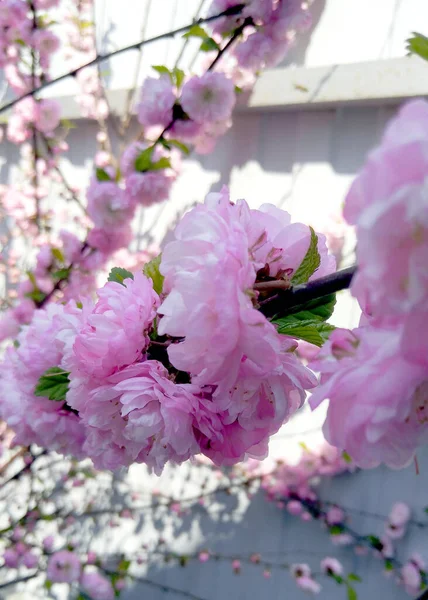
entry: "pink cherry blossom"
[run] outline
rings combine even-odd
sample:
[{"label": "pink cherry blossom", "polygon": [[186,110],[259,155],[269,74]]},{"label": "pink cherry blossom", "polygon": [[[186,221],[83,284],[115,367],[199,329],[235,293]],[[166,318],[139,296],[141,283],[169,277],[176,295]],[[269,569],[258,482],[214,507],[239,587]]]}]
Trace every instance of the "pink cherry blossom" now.
[{"label": "pink cherry blossom", "polygon": [[[426,371],[423,367],[409,363],[400,355],[401,339],[399,328],[385,329],[367,327],[348,332],[347,339],[344,331],[335,331],[320,352],[312,367],[321,372],[320,385],[310,398],[310,405],[315,408],[327,397],[330,401],[324,431],[327,441],[336,446],[347,451],[358,466],[365,468],[373,467],[383,463],[396,468],[404,466],[412,459],[417,446],[426,439],[428,432],[426,413],[427,393]],[[370,388],[370,394],[365,393]]]},{"label": "pink cherry blossom", "polygon": [[90,230],[87,240],[89,246],[98,250],[102,253],[109,255],[124,247],[128,247],[133,238],[133,233],[130,224],[126,224],[111,230],[106,230],[103,228],[98,228],[96,227]]},{"label": "pink cherry blossom", "polygon": [[411,516],[411,512],[410,507],[406,504],[402,502],[396,502],[393,506],[390,512],[388,517],[388,521],[392,524],[396,526],[401,526],[407,524]]},{"label": "pink cherry blossom", "polygon": [[150,280],[141,273],[136,273],[134,279],[128,278],[124,280],[123,285],[115,282],[109,282],[101,289],[97,293],[99,299],[90,315],[76,337],[73,347],[72,367],[79,373],[83,373],[89,376],[101,378],[112,374],[122,367],[131,364],[140,358],[144,353],[149,341],[148,336],[159,300]]},{"label": "pink cherry blossom", "polygon": [[43,99],[37,102],[37,111],[35,121],[36,128],[43,133],[52,133],[59,124],[61,111],[59,103],[55,100],[49,99]]},{"label": "pink cherry blossom", "polygon": [[[267,237],[266,230],[260,226],[256,231],[253,226],[259,213],[250,210],[244,200],[235,205],[230,203],[227,189],[220,194],[208,195],[204,205],[196,207],[183,218],[175,232],[176,241],[168,243],[162,255],[161,271],[165,276],[165,290],[169,293],[158,312],[162,315],[159,325],[159,332],[186,339],[180,343],[171,345],[168,350],[171,362],[177,368],[191,373],[196,384],[218,385],[214,394],[219,400],[221,409],[227,409],[233,398],[223,393],[234,386],[238,377],[259,378],[274,373],[280,366],[281,339],[274,328],[260,312],[254,309],[251,298],[257,270],[266,263],[273,244],[268,245],[263,254],[258,255],[256,250]],[[295,250],[291,248],[284,256],[285,264],[288,256],[292,265],[298,267],[298,260],[293,263]],[[301,236],[302,259],[309,245],[309,237]],[[278,258],[282,257],[282,250],[278,249]]]},{"label": "pink cherry blossom", "polygon": [[104,181],[100,182],[95,179],[93,179],[87,193],[88,203],[88,214],[96,227],[109,230],[119,227],[128,223],[134,215],[135,205],[130,196],[125,193],[117,184],[112,181]]},{"label": "pink cherry blossom", "polygon": [[401,576],[407,593],[411,595],[417,594],[420,590],[422,580],[421,575],[419,569],[416,565],[410,562],[401,567]]},{"label": "pink cherry blossom", "polygon": [[55,583],[73,583],[79,579],[81,571],[81,564],[78,556],[72,552],[63,550],[55,553],[49,559],[46,573],[49,580]]},{"label": "pink cherry blossom", "polygon": [[144,462],[159,474],[167,460],[180,463],[199,451],[193,428],[194,418],[199,406],[198,400],[186,385],[176,385],[170,378],[164,366],[157,361],[147,360],[130,366],[109,377],[98,387],[90,381],[85,389],[70,390],[67,399],[71,406],[78,406],[84,421],[89,426],[85,449],[98,468],[114,469],[123,465],[127,466],[133,462]]},{"label": "pink cherry blossom", "polygon": [[126,194],[133,202],[138,203],[146,207],[167,200],[169,196],[171,188],[175,178],[175,173],[170,169],[161,169],[161,170],[142,172],[134,172],[125,178]]},{"label": "pink cherry blossom", "polygon": [[114,600],[115,596],[114,589],[110,581],[98,572],[87,572],[85,571],[81,577],[80,583],[84,591],[94,600]]},{"label": "pink cherry blossom", "polygon": [[3,554],[3,558],[5,566],[11,568],[17,568],[19,562],[19,558],[18,554],[15,549],[11,547],[6,549]]},{"label": "pink cherry blossom", "polygon": [[57,51],[60,45],[60,41],[58,37],[50,31],[46,29],[36,29],[32,35],[32,39],[31,41],[34,48],[39,52],[40,64],[43,69],[48,69],[49,67],[52,55]]},{"label": "pink cherry blossom", "polygon": [[320,593],[321,589],[320,584],[310,577],[304,576],[296,578],[296,585],[304,591],[312,594],[316,594]]},{"label": "pink cherry blossom", "polygon": [[210,71],[200,77],[194,76],[184,84],[181,97],[181,103],[184,110],[189,116],[193,120],[200,123],[209,122],[225,121],[230,118],[233,109],[236,101],[233,81],[227,78],[224,74]]},{"label": "pink cherry blossom", "polygon": [[[82,312],[71,304],[66,306],[52,304],[35,312],[31,325],[24,327],[17,339],[19,344],[19,348],[9,348],[0,367],[0,388],[1,392],[0,413],[16,433],[15,442],[28,446],[33,443],[78,457],[82,456],[82,449],[85,433],[79,418],[64,407],[64,402],[50,400],[46,397],[33,395],[40,377],[47,369],[60,366],[67,343],[67,330],[73,332]],[[40,353],[40,347],[44,347],[44,351]]]},{"label": "pink cherry blossom", "polygon": [[137,117],[139,122],[144,126],[160,125],[164,127],[168,125],[172,120],[173,116],[172,110],[176,100],[176,96],[169,76],[162,76],[158,78],[149,77],[145,79],[141,92],[141,97],[139,105],[137,107]]},{"label": "pink cherry blossom", "polygon": [[336,559],[332,557],[327,557],[320,562],[321,570],[326,574],[329,575],[341,576],[343,573],[343,567],[341,563]]}]

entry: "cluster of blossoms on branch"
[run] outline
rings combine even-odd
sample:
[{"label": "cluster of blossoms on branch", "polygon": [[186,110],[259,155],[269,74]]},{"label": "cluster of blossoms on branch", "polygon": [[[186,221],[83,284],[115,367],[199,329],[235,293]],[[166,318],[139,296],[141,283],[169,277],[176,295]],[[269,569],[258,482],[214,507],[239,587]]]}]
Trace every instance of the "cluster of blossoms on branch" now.
[{"label": "cluster of blossoms on branch", "polygon": [[[252,460],[229,469],[219,469],[202,457],[180,469],[180,476],[188,482],[177,496],[170,496],[170,482],[175,470],[171,465],[161,480],[139,473],[142,478],[129,475],[120,482],[121,503],[117,503],[117,492],[112,474],[95,471],[87,461],[58,460],[54,453],[24,456],[28,469],[21,473],[21,485],[2,484],[2,502],[24,495],[18,502],[11,502],[7,512],[16,513],[8,522],[3,520],[0,535],[0,552],[7,570],[6,584],[25,576],[39,578],[39,584],[55,592],[68,584],[70,597],[79,592],[96,600],[110,600],[134,580],[146,584],[145,568],[177,565],[183,567],[196,562],[204,569],[214,562],[230,569],[244,580],[250,569],[256,571],[266,580],[287,572],[298,588],[309,594],[328,593],[329,581],[347,590],[349,596],[356,597],[360,576],[347,570],[346,549],[353,564],[352,556],[373,556],[379,563],[384,575],[413,597],[426,588],[427,574],[423,558],[415,552],[405,562],[400,554],[400,544],[407,541],[413,530],[428,527],[426,520],[417,521],[405,503],[395,501],[387,517],[323,500],[322,482],[329,479],[366,476],[342,458],[338,450],[326,445],[314,451],[303,445],[304,451],[298,464],[289,464],[286,458],[264,465]],[[191,543],[189,550],[164,537],[172,526],[183,529],[183,521],[201,515],[218,520],[220,511],[231,515],[231,496],[237,508],[246,497],[250,503],[260,490],[280,510],[287,510],[286,520],[298,519],[304,529],[312,522],[318,522],[336,548],[341,547],[341,561],[330,550],[306,562],[289,560],[288,552],[259,552],[256,546],[243,553],[204,546],[195,551]],[[102,550],[97,537],[112,535],[112,543],[120,526],[126,533],[129,544],[116,551],[117,544]],[[137,534],[146,515],[158,523],[156,535],[148,539]],[[383,531],[378,528],[358,533],[357,519],[360,515],[381,522]],[[32,486],[22,485],[24,480],[33,478],[40,483]],[[92,532],[87,540],[88,525]]]},{"label": "cluster of blossoms on branch", "polygon": [[293,323],[267,320],[262,311],[264,303],[269,302],[270,282],[281,282],[285,286],[334,271],[335,259],[328,253],[324,237],[303,224],[291,224],[289,214],[268,204],[251,211],[245,201],[231,203],[227,188],[219,194],[212,194],[184,217],[175,232],[175,240],[166,245],[162,257],[147,265],[146,274],[114,270],[110,281],[98,291],[98,302],[83,297],[65,304],[49,304],[35,313],[31,324],[18,335],[16,347],[9,347],[1,367],[0,391],[2,399],[2,416],[16,433],[16,443],[26,445],[34,443],[78,457],[89,456],[97,467],[112,469],[141,461],[160,472],[167,461],[179,463],[201,452],[218,464],[233,464],[249,456],[264,458],[267,454],[269,437],[301,407],[307,391],[315,385],[315,378],[294,354]]},{"label": "cluster of blossoms on branch", "polygon": [[371,152],[365,165],[353,184],[345,200],[344,217],[357,228],[357,271],[350,290],[358,300],[363,312],[359,327],[353,331],[336,329],[311,365],[321,373],[320,385],[311,398],[311,406],[315,407],[326,398],[330,400],[324,432],[328,441],[349,453],[357,465],[366,468],[385,463],[392,467],[403,467],[413,459],[416,449],[428,440],[428,376],[427,347],[422,325],[426,322],[428,292],[426,267],[428,255],[427,187],[428,105],[425,101],[417,100],[407,103],[387,127],[380,146]]},{"label": "cluster of blossoms on branch", "polygon": [[[231,126],[232,110],[241,87],[251,85],[261,67],[274,65],[266,57],[258,64],[241,64],[237,57],[239,49],[261,34],[275,50],[276,62],[282,58],[299,31],[306,29],[310,22],[308,6],[301,2],[213,2],[209,10],[209,16],[231,11],[218,20],[213,20],[211,30],[194,24],[183,37],[199,39],[201,53],[206,57],[198,67],[200,75],[193,75],[176,67],[154,66],[159,78],[148,78],[143,84],[136,117],[143,128],[135,141],[127,144],[120,157],[115,156],[109,137],[109,109],[101,78],[96,66],[84,67],[85,62],[96,57],[95,27],[92,20],[93,8],[91,0],[75,4],[57,0],[30,4],[23,0],[8,0],[2,5],[1,22],[10,45],[4,52],[4,66],[10,87],[19,95],[53,79],[51,64],[55,55],[65,57],[82,92],[76,97],[84,117],[98,121],[98,150],[94,158],[96,169],[86,193],[87,206],[81,206],[87,214],[73,217],[78,232],[59,232],[48,204],[52,181],[58,182],[61,195],[82,205],[80,190],[67,182],[60,168],[59,158],[69,149],[65,138],[68,131],[67,121],[60,122],[60,105],[54,100],[30,96],[18,102],[8,123],[8,140],[22,145],[22,172],[25,182],[5,188],[1,192],[3,211],[9,216],[13,215],[16,226],[15,237],[32,234],[35,247],[42,246],[37,262],[46,261],[49,245],[54,254],[60,252],[64,260],[51,260],[46,269],[50,279],[40,278],[35,274],[10,292],[18,302],[0,324],[0,339],[16,336],[21,325],[30,322],[35,309],[51,299],[62,298],[61,289],[67,286],[65,299],[77,297],[80,289],[94,292],[96,288],[96,272],[104,268],[115,252],[129,246],[133,238],[131,226],[136,210],[167,200],[180,169],[182,154],[187,155],[193,149],[201,153],[212,152],[217,139]],[[13,250],[9,246],[3,254],[4,260],[12,260]],[[59,11],[60,19],[51,18],[48,8]]]}]

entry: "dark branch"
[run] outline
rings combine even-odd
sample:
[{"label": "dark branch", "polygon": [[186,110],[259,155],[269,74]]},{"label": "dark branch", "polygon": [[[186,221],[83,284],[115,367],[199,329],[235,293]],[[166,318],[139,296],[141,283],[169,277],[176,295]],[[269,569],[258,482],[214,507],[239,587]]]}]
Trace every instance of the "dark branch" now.
[{"label": "dark branch", "polygon": [[312,300],[332,294],[349,287],[357,268],[355,265],[304,284],[298,285],[286,290],[279,290],[278,293],[263,302],[260,310],[266,317],[280,316],[285,314],[291,309],[304,304]]},{"label": "dark branch", "polygon": [[213,16],[198,19],[187,25],[176,29],[116,50],[103,55],[98,55],[92,60],[71,71],[64,74],[52,80],[48,81],[0,107],[0,114],[11,108],[21,100],[28,97],[33,96],[39,92],[63,80],[76,75],[82,70],[88,67],[94,66],[104,61],[129,51],[133,50],[137,50],[146,45],[184,33],[190,29],[195,25],[200,25],[211,22],[223,17],[236,15],[240,14],[246,5],[241,3]]}]

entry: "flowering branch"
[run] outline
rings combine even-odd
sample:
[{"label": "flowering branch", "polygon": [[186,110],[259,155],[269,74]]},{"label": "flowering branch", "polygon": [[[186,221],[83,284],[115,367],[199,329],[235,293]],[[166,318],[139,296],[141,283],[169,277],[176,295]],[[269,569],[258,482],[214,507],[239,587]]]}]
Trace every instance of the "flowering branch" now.
[{"label": "flowering branch", "polygon": [[8,110],[25,98],[31,97],[49,87],[67,78],[76,76],[79,72],[88,67],[95,66],[104,61],[132,50],[137,50],[146,45],[181,34],[189,30],[196,25],[200,25],[218,20],[223,17],[231,16],[240,14],[246,5],[241,3],[215,15],[198,19],[189,24],[168,32],[138,42],[118,49],[106,54],[99,54],[93,59],[69,72],[63,74],[32,89],[24,94],[0,107],[0,114]]}]

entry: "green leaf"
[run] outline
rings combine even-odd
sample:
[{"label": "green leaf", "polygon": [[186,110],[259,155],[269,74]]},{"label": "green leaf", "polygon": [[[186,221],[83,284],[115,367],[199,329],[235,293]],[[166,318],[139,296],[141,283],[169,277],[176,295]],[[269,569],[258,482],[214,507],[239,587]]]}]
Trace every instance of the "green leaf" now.
[{"label": "green leaf", "polygon": [[213,38],[209,37],[208,37],[201,43],[200,50],[204,52],[216,51],[220,50],[220,46],[218,44]]},{"label": "green leaf", "polygon": [[296,318],[303,321],[308,320],[316,320],[325,321],[330,318],[333,313],[336,302],[336,297],[334,293],[330,295],[315,299],[303,304],[293,307],[289,312]]},{"label": "green leaf", "polygon": [[164,278],[160,271],[161,255],[159,255],[146,264],[144,265],[143,272],[147,277],[151,279],[153,283],[153,287],[156,293],[161,294],[163,287]]},{"label": "green leaf", "polygon": [[175,67],[173,71],[173,76],[177,88],[180,88],[184,80],[185,76],[185,75],[184,71],[176,67]]},{"label": "green leaf", "polygon": [[328,574],[339,584],[343,584],[344,582],[344,581],[343,577],[340,576],[333,573],[330,574],[332,575]]},{"label": "green leaf", "polygon": [[428,507],[425,507],[424,510],[425,513],[428,514]]},{"label": "green leaf", "polygon": [[52,587],[53,584],[51,580],[47,579],[46,579],[44,583],[44,587],[49,591]]},{"label": "green leaf", "polygon": [[59,367],[52,367],[54,368],[47,369],[39,379],[34,392],[35,396],[42,397],[46,397],[50,400],[55,401],[64,401],[69,385],[69,374]]},{"label": "green leaf", "polygon": [[379,538],[376,536],[370,535],[366,538],[372,546],[374,548],[379,551],[381,551],[383,548],[383,544]]},{"label": "green leaf", "polygon": [[389,559],[385,560],[384,567],[386,571],[393,571],[394,569],[393,563]]},{"label": "green leaf", "polygon": [[36,303],[40,303],[41,302],[45,299],[46,295],[46,294],[41,291],[37,289],[25,294],[25,297],[27,297],[31,299]]},{"label": "green leaf", "polygon": [[61,119],[61,126],[68,130],[74,129],[77,128],[77,125],[76,125],[71,121],[68,119]]},{"label": "green leaf", "polygon": [[124,285],[124,280],[128,278],[134,279],[134,275],[129,271],[123,268],[119,267],[116,267],[112,268],[109,274],[108,279],[109,282],[115,282]]},{"label": "green leaf", "polygon": [[67,268],[60,269],[52,273],[52,277],[57,280],[67,280],[70,274],[70,267],[69,267]]},{"label": "green leaf", "polygon": [[96,168],[96,177],[98,181],[111,181],[111,179],[109,175],[104,169],[100,168]]},{"label": "green leaf", "polygon": [[361,582],[362,581],[360,577],[357,574],[353,573],[349,573],[348,576],[348,580],[351,581]]},{"label": "green leaf", "polygon": [[339,535],[343,533],[343,526],[341,525],[332,525],[331,527],[330,525],[329,531],[330,535]]},{"label": "green leaf", "polygon": [[37,284],[35,276],[32,272],[33,271],[26,271],[27,275],[30,281],[35,288],[37,288]]},{"label": "green leaf", "polygon": [[171,163],[168,157],[162,157],[156,162],[151,164],[150,170],[155,170],[153,171],[169,168],[171,167]]},{"label": "green leaf", "polygon": [[129,568],[131,564],[131,562],[132,561],[123,559],[123,560],[120,561],[118,565],[118,570],[120,571],[124,571],[126,572]]},{"label": "green leaf", "polygon": [[417,32],[412,32],[412,37],[406,40],[406,49],[409,54],[415,54],[419,56],[423,59],[428,61],[428,37],[425,36]]},{"label": "green leaf", "polygon": [[168,145],[176,147],[182,151],[185,155],[189,155],[190,153],[190,149],[186,145],[179,141],[174,139],[168,139],[167,143]]},{"label": "green leaf", "polygon": [[51,250],[53,257],[61,263],[65,263],[65,259],[63,254],[61,250],[57,248],[52,248]]},{"label": "green leaf", "polygon": [[240,87],[236,85],[235,86],[235,93],[237,94],[241,94],[243,91],[244,90]]},{"label": "green leaf", "polygon": [[173,80],[171,71],[165,66],[163,65],[152,65],[152,68],[160,74],[163,75],[167,75],[171,78],[171,82]]},{"label": "green leaf", "polygon": [[136,158],[135,163],[135,167],[137,171],[142,172],[148,171],[152,165],[152,157],[154,150],[154,145],[145,150]]},{"label": "green leaf", "polygon": [[345,451],[343,451],[342,454],[342,458],[343,458],[345,462],[349,464],[352,463],[352,459],[350,455]]},{"label": "green leaf", "polygon": [[347,592],[348,600],[358,600],[357,591],[356,593],[355,589],[348,585]]},{"label": "green leaf", "polygon": [[277,326],[278,333],[306,341],[319,347],[321,347],[328,338],[330,333],[336,328],[332,325],[315,319],[303,321],[296,319],[292,315],[271,321]]},{"label": "green leaf", "polygon": [[320,265],[321,259],[317,247],[318,241],[318,237],[312,227],[310,227],[311,236],[308,250],[302,262],[292,277],[291,282],[294,285],[306,283],[312,275],[313,275]]},{"label": "green leaf", "polygon": [[204,39],[210,36],[207,33],[201,26],[197,25],[193,25],[182,37],[187,39],[193,37],[198,37]]}]

